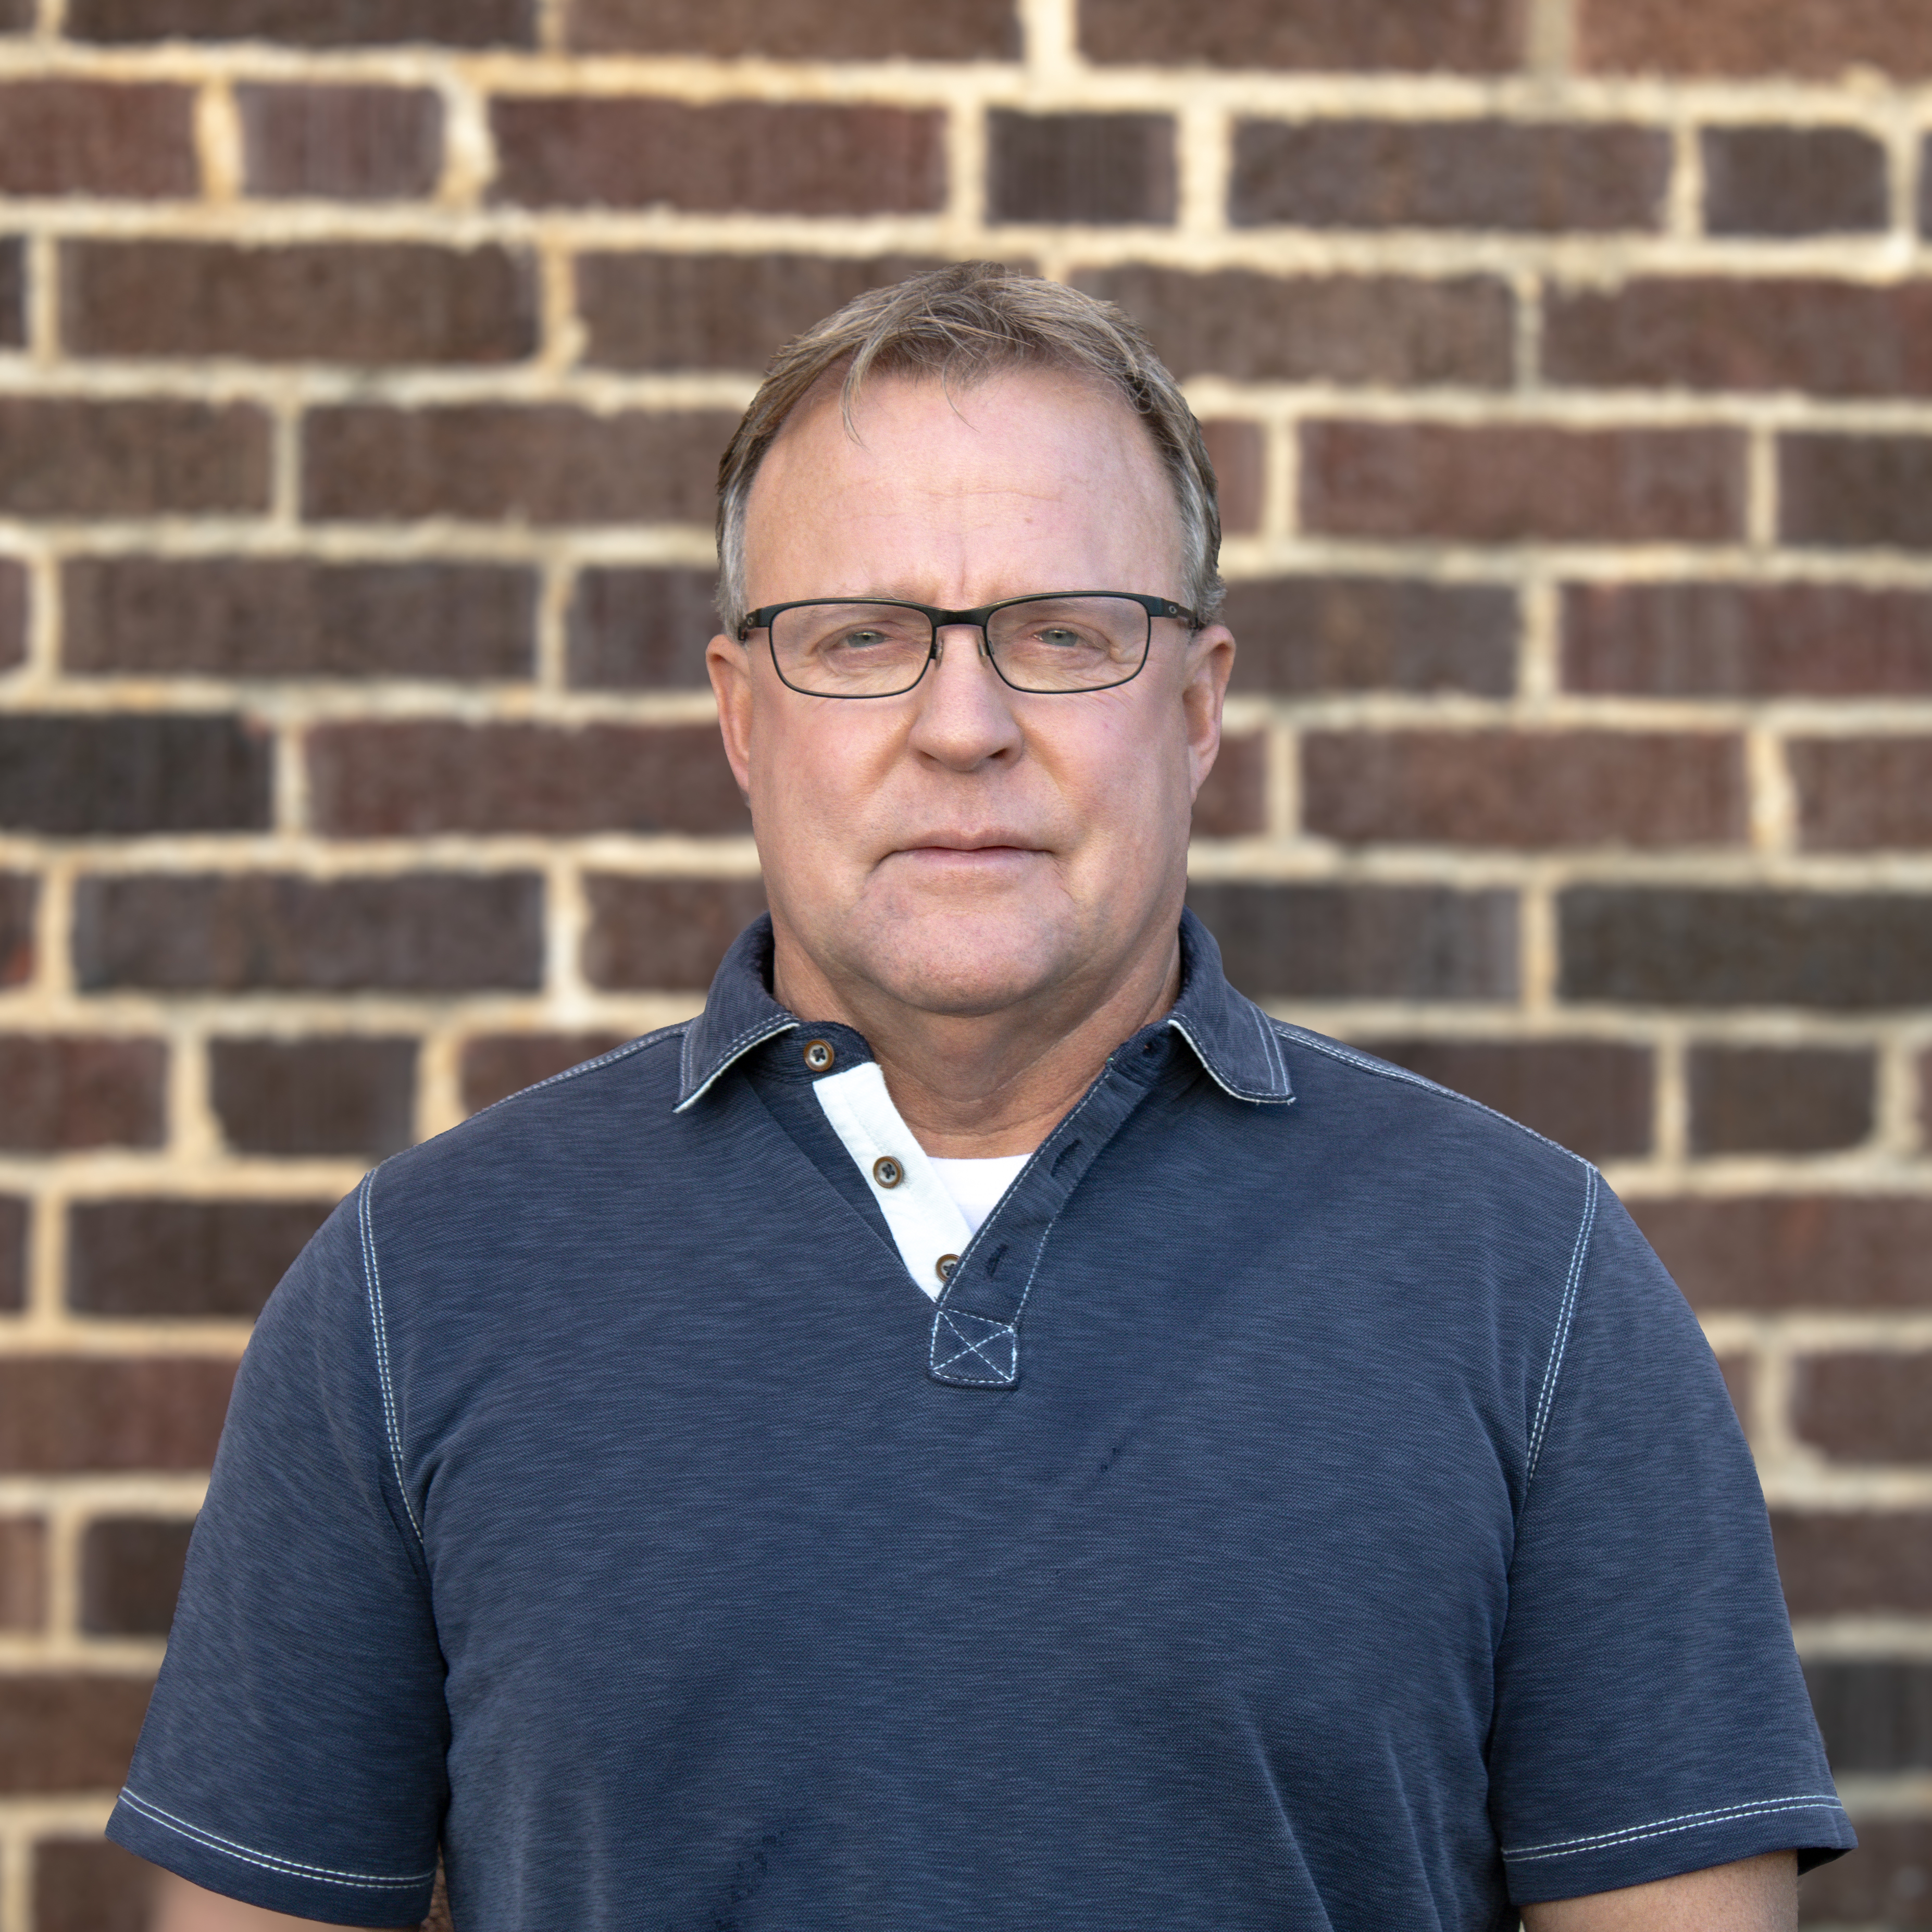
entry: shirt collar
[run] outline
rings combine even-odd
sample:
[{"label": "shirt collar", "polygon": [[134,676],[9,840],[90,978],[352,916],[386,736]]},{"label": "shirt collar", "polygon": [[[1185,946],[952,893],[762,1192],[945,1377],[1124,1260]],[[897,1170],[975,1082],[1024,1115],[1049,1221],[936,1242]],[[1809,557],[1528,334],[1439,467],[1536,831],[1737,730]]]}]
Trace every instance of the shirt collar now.
[{"label": "shirt collar", "polygon": [[[1294,1098],[1277,1035],[1266,1014],[1228,985],[1214,937],[1190,910],[1183,910],[1180,929],[1183,983],[1175,1004],[1160,1023],[1186,1040],[1214,1081],[1232,1096],[1256,1103],[1286,1103]],[[769,990],[773,944],[770,915],[760,915],[733,944],[712,981],[704,1010],[685,1032],[676,1111],[688,1108],[740,1059],[764,1040],[802,1025],[800,1019],[777,1002]]]}]

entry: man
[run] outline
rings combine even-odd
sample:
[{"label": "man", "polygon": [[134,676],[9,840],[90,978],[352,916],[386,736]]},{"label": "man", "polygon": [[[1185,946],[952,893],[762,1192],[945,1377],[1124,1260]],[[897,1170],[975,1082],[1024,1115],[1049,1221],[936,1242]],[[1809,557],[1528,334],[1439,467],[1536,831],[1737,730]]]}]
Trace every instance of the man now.
[{"label": "man", "polygon": [[1212,940],[1181,910],[1190,805],[1215,754],[1234,642],[1218,622],[1212,471],[1174,385],[1124,317],[1061,288],[969,265],[862,298],[782,352],[723,465],[722,634],[710,648],[726,753],[750,800],[772,909],[722,965],[703,1016],[530,1091],[376,1171],[277,1291],[244,1364],[155,1702],[111,1832],[200,1886],[311,1919],[396,1926],[422,1913],[440,1841],[459,1928],[1775,1928],[1792,1922],[1795,1867],[1850,1845],[1804,1698],[1748,1456],[1695,1322],[1628,1220],[1585,1164],[1469,1102],[1262,1013],[1226,984]]}]

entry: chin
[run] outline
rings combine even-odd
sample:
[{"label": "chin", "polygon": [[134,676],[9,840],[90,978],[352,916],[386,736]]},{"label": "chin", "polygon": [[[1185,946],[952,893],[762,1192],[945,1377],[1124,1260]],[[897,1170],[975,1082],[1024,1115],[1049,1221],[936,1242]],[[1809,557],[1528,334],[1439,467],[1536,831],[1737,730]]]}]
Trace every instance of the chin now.
[{"label": "chin", "polygon": [[868,960],[865,975],[895,999],[919,1011],[968,1017],[982,1016],[1017,1006],[1064,982],[1076,968],[1064,936],[1016,935],[1009,922],[981,922],[958,915],[924,923],[926,929],[897,935],[898,941]]}]

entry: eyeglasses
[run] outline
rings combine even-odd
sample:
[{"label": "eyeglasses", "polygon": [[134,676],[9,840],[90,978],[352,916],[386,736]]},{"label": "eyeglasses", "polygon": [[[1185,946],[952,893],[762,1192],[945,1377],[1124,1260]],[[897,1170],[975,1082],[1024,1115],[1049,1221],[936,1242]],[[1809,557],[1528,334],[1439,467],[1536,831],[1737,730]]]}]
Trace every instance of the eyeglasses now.
[{"label": "eyeglasses", "polygon": [[814,600],[765,606],[749,613],[736,634],[742,642],[754,628],[766,628],[775,670],[784,684],[803,694],[843,698],[883,698],[910,692],[939,655],[939,632],[947,626],[971,626],[981,631],[982,652],[1009,687],[1034,694],[1069,694],[1109,688],[1132,680],[1147,662],[1156,618],[1177,620],[1197,630],[1201,621],[1192,611],[1168,598],[1131,593],[1082,592],[1030,596],[961,611],[894,600]]}]

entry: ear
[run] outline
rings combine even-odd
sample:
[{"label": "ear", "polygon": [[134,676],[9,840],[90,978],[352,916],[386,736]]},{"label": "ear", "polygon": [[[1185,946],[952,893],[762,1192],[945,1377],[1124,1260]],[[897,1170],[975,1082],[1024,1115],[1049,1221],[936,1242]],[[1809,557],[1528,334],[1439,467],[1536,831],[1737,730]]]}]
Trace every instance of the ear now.
[{"label": "ear", "polygon": [[1191,775],[1191,795],[1197,794],[1216,760],[1220,744],[1223,707],[1237,648],[1232,633],[1223,625],[1217,624],[1204,628],[1190,641],[1181,696]]},{"label": "ear", "polygon": [[752,740],[753,668],[748,646],[722,632],[711,639],[706,648],[706,667],[714,692],[724,749],[740,790],[749,797]]}]

